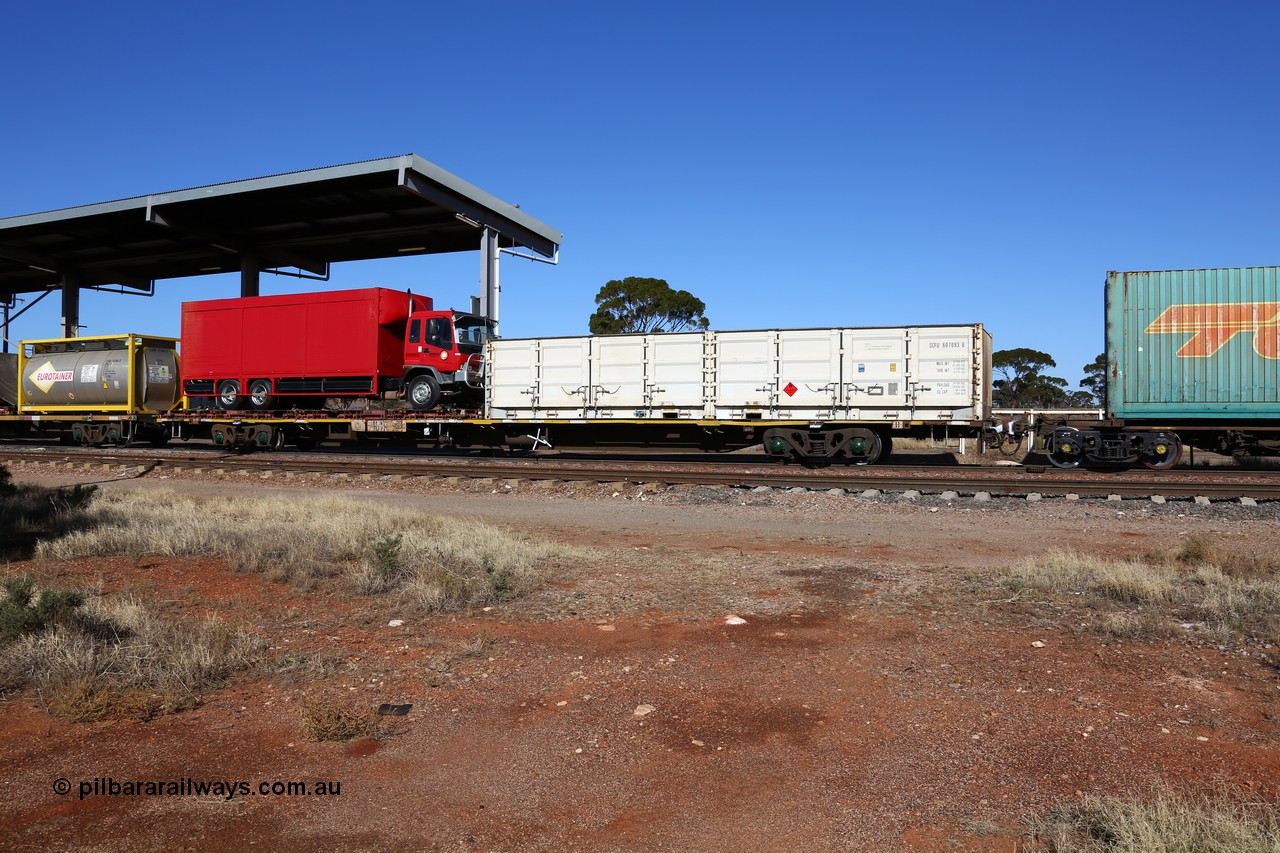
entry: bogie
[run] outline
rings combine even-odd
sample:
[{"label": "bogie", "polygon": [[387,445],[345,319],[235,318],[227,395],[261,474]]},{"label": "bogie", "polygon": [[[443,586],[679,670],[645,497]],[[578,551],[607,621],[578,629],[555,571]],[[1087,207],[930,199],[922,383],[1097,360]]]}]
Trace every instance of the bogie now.
[{"label": "bogie", "polygon": [[884,455],[886,446],[892,446],[889,437],[868,428],[858,427],[824,428],[798,429],[774,428],[766,430],[763,437],[763,445],[766,453],[772,460],[784,462],[795,461],[811,466],[838,461],[858,466],[873,464]]}]

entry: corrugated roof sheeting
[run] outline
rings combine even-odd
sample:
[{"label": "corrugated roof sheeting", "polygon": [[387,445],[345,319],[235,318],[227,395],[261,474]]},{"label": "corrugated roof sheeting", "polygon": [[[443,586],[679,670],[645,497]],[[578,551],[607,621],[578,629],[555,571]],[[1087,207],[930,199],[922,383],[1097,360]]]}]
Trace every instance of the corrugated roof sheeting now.
[{"label": "corrugated roof sheeting", "polygon": [[0,294],[41,290],[58,285],[67,274],[84,286],[115,284],[143,288],[152,280],[240,270],[242,255],[258,257],[261,268],[294,267],[315,271],[335,262],[479,249],[482,225],[499,232],[502,246],[527,248],[550,258],[557,252],[562,236],[558,231],[414,154],[217,184],[35,214],[0,219]]}]

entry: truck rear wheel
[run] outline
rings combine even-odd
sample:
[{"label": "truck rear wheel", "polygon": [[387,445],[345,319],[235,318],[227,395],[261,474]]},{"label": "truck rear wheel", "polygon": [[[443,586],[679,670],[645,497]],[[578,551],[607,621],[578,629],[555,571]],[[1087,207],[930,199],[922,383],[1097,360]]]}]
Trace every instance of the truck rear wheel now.
[{"label": "truck rear wheel", "polygon": [[410,405],[414,410],[425,411],[435,408],[441,397],[441,390],[439,384],[431,374],[421,374],[411,379],[406,390],[406,395]]},{"label": "truck rear wheel", "polygon": [[260,379],[251,381],[249,387],[248,402],[250,408],[258,411],[273,409],[275,405],[275,399],[271,393],[271,381]]},{"label": "truck rear wheel", "polygon": [[217,385],[216,400],[217,406],[224,410],[237,410],[244,408],[244,399],[240,394],[240,387],[238,382],[234,380],[223,380]]}]

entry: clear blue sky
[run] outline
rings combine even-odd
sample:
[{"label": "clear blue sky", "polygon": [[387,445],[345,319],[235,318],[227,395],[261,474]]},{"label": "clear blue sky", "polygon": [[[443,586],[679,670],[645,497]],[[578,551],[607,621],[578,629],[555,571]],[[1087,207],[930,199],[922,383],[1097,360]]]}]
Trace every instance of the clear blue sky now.
[{"label": "clear blue sky", "polygon": [[[505,336],[582,334],[602,283],[630,275],[659,277],[704,299],[714,329],[985,322],[1000,349],[1025,346],[1047,351],[1072,383],[1103,346],[1102,287],[1106,271],[1280,264],[1277,31],[1280,8],[1268,3],[916,2],[387,3],[277,2],[83,4],[52,1],[11,5],[4,13],[0,217],[413,152],[565,232],[558,268],[507,258],[502,265]],[[237,294],[237,276],[159,282],[157,299],[84,294],[86,334],[133,331],[176,335],[180,301]],[[329,287],[409,286],[460,308],[477,288],[478,258],[469,254],[338,265]],[[15,323],[14,338],[56,336],[59,310],[53,296]],[[310,289],[295,279],[263,276],[262,293]]]}]

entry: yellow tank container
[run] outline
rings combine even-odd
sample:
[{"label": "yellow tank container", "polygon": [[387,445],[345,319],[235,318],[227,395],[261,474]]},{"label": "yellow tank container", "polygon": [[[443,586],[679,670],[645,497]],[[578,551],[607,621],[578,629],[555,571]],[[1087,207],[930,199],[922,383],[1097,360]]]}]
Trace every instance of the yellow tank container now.
[{"label": "yellow tank container", "polygon": [[86,413],[154,414],[172,409],[180,398],[177,339],[133,334],[22,341],[19,353],[18,409],[21,414],[61,414]]}]

